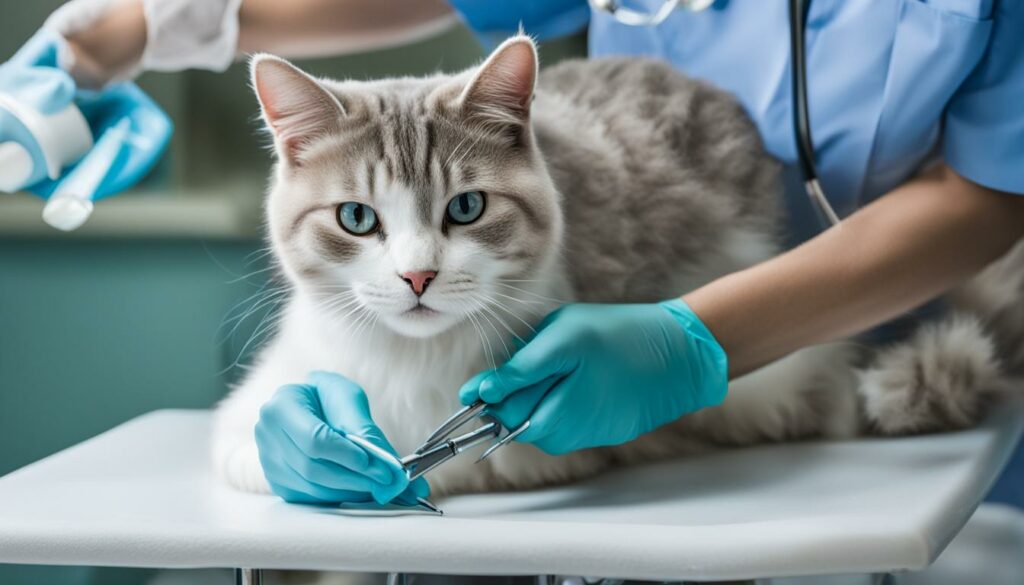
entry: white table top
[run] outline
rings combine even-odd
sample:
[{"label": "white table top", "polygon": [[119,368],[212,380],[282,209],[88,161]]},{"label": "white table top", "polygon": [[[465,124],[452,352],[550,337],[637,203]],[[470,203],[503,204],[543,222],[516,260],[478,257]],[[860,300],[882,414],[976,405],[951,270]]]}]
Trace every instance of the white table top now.
[{"label": "white table top", "polygon": [[576,574],[655,579],[719,580],[773,576],[868,572],[921,568],[933,561],[974,510],[1010,454],[1024,426],[1024,404],[1016,400],[1001,407],[979,428],[952,434],[897,439],[793,444],[739,450],[617,472],[585,483],[537,492],[456,497],[441,501],[445,517],[354,518],[330,509],[289,505],[274,497],[236,493],[218,483],[208,468],[206,446],[210,414],[196,411],[156,411],[0,479],[0,562],[155,567],[241,567],[486,574]]}]

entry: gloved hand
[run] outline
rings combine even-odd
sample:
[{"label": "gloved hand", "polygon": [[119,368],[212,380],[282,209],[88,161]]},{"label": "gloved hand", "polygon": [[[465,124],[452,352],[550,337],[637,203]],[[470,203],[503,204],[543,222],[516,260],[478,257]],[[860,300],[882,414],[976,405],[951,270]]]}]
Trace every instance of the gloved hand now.
[{"label": "gloved hand", "polygon": [[[262,408],[255,430],[256,441],[264,473],[274,493],[289,502],[325,504],[375,502],[384,504],[396,499],[400,502],[414,503],[417,496],[429,496],[429,486],[423,478],[411,483],[383,432],[372,420],[366,395],[358,385],[341,375],[325,372],[312,372],[307,384],[282,386]],[[349,439],[349,434],[361,437],[389,455],[369,452]]]},{"label": "gloved hand", "polygon": [[59,53],[67,48],[64,40],[54,32],[44,29],[35,34],[10,60],[0,66],[0,90],[44,114],[53,114],[67,107],[75,97],[76,86],[70,75],[58,67]]},{"label": "gloved hand", "polygon": [[487,409],[511,430],[529,419],[530,427],[515,440],[533,444],[549,454],[562,454],[584,448],[622,444],[697,409],[719,404],[726,395],[728,375],[727,357],[721,346],[692,310],[681,299],[654,304],[571,304],[554,311],[543,320],[534,336],[499,369],[482,372],[468,381],[460,390],[460,400],[467,405],[479,398],[493,405]]},{"label": "gloved hand", "polygon": [[104,171],[95,194],[85,194],[97,199],[122,191],[134,185],[153,167],[166,147],[173,130],[170,120],[160,108],[132,82],[117,83],[99,91],[77,89],[74,80],[59,66],[60,54],[70,50],[65,40],[57,33],[43,28],[8,61],[0,66],[0,94],[7,94],[12,99],[43,114],[52,114],[64,109],[74,101],[85,117],[95,140],[94,148],[74,165],[65,169],[61,177],[48,177],[39,146],[18,119],[0,108],[0,143],[11,139],[26,147],[32,157],[35,171],[29,182],[31,191],[45,198],[59,189],[63,181],[79,166],[88,166],[91,173],[98,169]]}]

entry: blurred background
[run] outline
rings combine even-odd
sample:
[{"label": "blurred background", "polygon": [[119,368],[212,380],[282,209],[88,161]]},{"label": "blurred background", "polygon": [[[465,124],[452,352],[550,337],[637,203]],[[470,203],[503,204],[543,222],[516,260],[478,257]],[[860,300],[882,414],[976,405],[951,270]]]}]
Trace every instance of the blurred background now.
[{"label": "blurred background", "polygon": [[[224,74],[194,71],[177,74],[146,74],[137,81],[172,117],[177,127],[166,158],[141,185],[129,193],[101,201],[89,221],[75,233],[60,233],[42,222],[42,201],[27,195],[0,195],[0,476],[148,411],[161,408],[207,408],[224,394],[265,331],[275,304],[264,302],[271,276],[263,242],[261,208],[270,155],[257,121],[258,107],[248,88],[245,66],[239,62]],[[459,70],[477,62],[484,54],[472,34],[458,27],[441,36],[421,43],[378,52],[296,63],[321,76],[365,78]],[[0,565],[0,583],[130,584],[154,579],[152,571],[80,567],[37,567]],[[35,32],[61,0],[0,0],[0,61],[5,61]],[[542,47],[542,62],[550,64],[564,57],[585,55],[585,38],[571,37]]]}]

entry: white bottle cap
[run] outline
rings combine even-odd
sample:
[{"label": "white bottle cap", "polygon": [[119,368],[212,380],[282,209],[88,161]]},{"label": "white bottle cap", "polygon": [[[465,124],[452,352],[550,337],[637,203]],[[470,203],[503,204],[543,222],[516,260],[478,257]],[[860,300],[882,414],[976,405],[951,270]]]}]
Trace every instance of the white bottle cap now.
[{"label": "white bottle cap", "polygon": [[6,192],[13,193],[23,188],[32,175],[33,169],[33,163],[31,155],[26,148],[14,141],[0,143],[0,192]]},{"label": "white bottle cap", "polygon": [[71,104],[66,108],[53,114],[45,115],[23,104],[8,94],[0,93],[0,107],[8,111],[24,125],[36,140],[43,154],[47,167],[47,175],[54,180],[60,177],[63,168],[75,162],[88,152],[93,147],[93,137],[87,121],[76,105]]},{"label": "white bottle cap", "polygon": [[65,231],[72,231],[83,225],[93,211],[93,202],[89,199],[67,193],[56,194],[49,199],[43,211],[43,218],[45,222],[55,228]]}]

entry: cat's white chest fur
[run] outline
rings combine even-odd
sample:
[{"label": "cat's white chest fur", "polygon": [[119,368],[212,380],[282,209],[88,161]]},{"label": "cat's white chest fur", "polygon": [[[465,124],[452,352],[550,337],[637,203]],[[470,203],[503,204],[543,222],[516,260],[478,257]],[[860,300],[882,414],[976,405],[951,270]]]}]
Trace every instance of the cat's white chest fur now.
[{"label": "cat's white chest fur", "polygon": [[[340,373],[360,385],[369,397],[372,417],[401,456],[413,452],[434,429],[460,407],[458,392],[464,382],[478,372],[491,366],[491,355],[500,364],[514,348],[502,344],[496,331],[464,324],[431,339],[417,339],[400,336],[380,325],[373,327],[327,319],[313,302],[298,293],[282,316],[281,329],[243,386],[229,396],[218,411],[220,428],[233,427],[240,431],[234,436],[247,439],[259,416],[259,409],[282,385],[304,383],[311,371],[321,370]],[[429,480],[436,493],[479,489],[488,484],[495,475],[528,478],[534,473],[544,473],[549,458],[530,446],[513,445],[507,447],[483,464],[475,464],[473,455],[461,456],[430,473]],[[245,479],[247,485],[262,482],[260,476]],[[246,472],[258,476],[258,470],[245,465]]]},{"label": "cat's white chest fur", "polygon": [[471,327],[467,332],[461,327],[433,339],[413,339],[400,336],[380,325],[363,327],[327,319],[302,297],[298,297],[290,308],[287,325],[280,338],[280,351],[287,354],[282,361],[290,365],[290,379],[301,382],[311,370],[323,370],[342,374],[360,385],[369,397],[373,417],[400,454],[410,453],[439,424],[459,408],[458,389],[469,377],[487,366],[481,340]]}]

